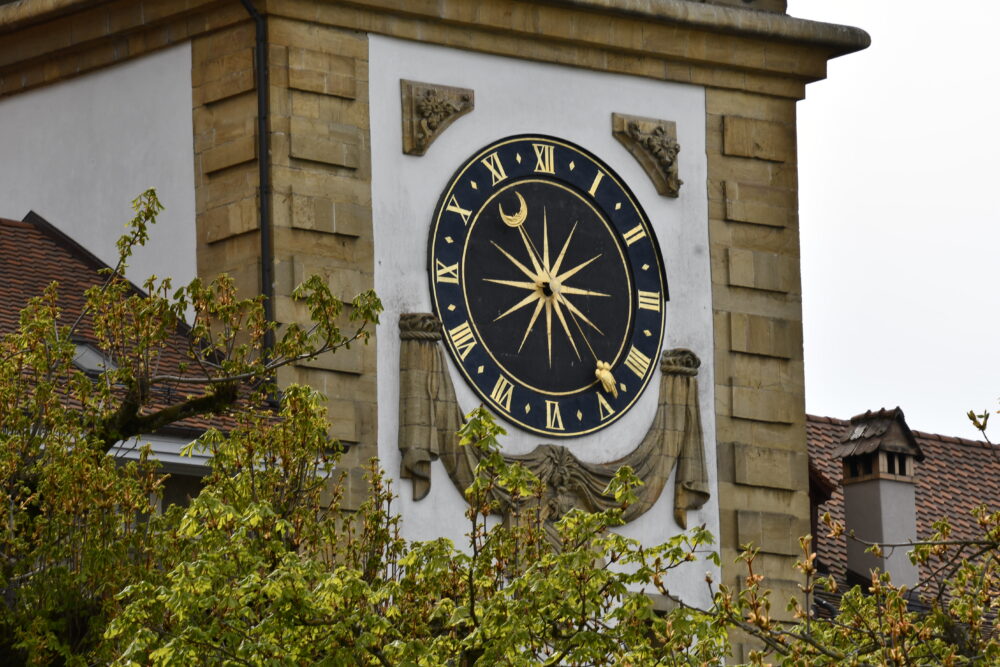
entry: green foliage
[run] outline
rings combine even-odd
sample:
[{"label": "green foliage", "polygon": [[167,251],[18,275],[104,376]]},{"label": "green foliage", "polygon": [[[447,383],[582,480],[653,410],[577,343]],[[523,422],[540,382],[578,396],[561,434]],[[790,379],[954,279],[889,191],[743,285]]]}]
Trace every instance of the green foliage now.
[{"label": "green foliage", "polygon": [[[722,585],[716,599],[720,620],[737,627],[761,641],[763,648],[750,655],[753,665],[776,659],[781,665],[938,665],[963,666],[1000,664],[1000,571],[996,560],[1000,549],[1000,512],[989,512],[983,506],[975,511],[982,535],[974,540],[953,539],[947,519],[938,522],[930,539],[911,546],[910,559],[921,568],[921,580],[911,589],[893,584],[888,573],[872,571],[870,585],[854,587],[840,594],[836,580],[816,575],[810,537],[802,538],[803,557],[796,566],[804,576],[804,601],[791,600],[788,607],[794,622],[781,622],[772,616],[768,591],[762,578],[754,572],[755,550],[749,549],[742,554],[748,573],[738,593]],[[829,617],[817,618],[813,600],[817,590],[825,591],[836,603]],[[845,528],[825,517],[833,535],[842,536]],[[870,544],[868,550],[877,553],[890,546],[906,546]]]},{"label": "green foliage", "polygon": [[[917,594],[895,587],[884,574],[841,595],[832,619],[815,617],[816,592],[835,592],[836,582],[817,576],[809,538],[802,539],[802,601],[793,601],[783,622],[772,612],[767,583],[754,569],[756,551],[743,552],[747,575],[738,590],[719,585],[711,608],[698,611],[678,601],[670,612],[654,611],[649,592],[667,595],[680,567],[711,546],[712,538],[702,526],[654,547],[616,533],[639,481],[631,469],[621,468],[607,490],[620,505],[598,514],[572,510],[552,525],[544,519],[544,489],[531,472],[500,455],[502,430],[482,407],[467,415],[460,442],[481,451],[474,481],[466,491],[467,540],[458,546],[445,539],[409,543],[401,538],[393,491],[376,462],[370,463],[368,500],[354,513],[339,508],[339,443],[330,439],[321,397],[306,387],[275,387],[275,372],[285,364],[366,341],[382,307],[372,292],[357,296],[347,314],[320,278],[309,278],[294,294],[313,316],[313,325],[279,327],[265,319],[260,299],[238,299],[232,280],[198,281],[174,292],[168,281],[148,280],[142,295],[122,278],[126,261],[161,207],[151,190],[133,202],[137,215],[119,245],[122,261],[86,294],[85,313],[68,325],[59,316],[55,283],[27,305],[17,331],[0,337],[0,484],[7,502],[0,507],[0,663],[124,664],[595,665],[717,665],[729,652],[729,635],[735,629],[759,641],[752,663],[776,660],[786,665],[917,664],[982,665],[1000,663],[996,623],[1000,593],[996,561],[1000,514],[980,511],[981,540],[954,540],[946,523],[912,555],[929,576]],[[188,449],[211,453],[213,466],[203,491],[188,507],[154,511],[165,478],[147,452],[128,464],[114,457],[116,443],[196,415],[223,414],[227,428],[209,431]],[[101,372],[89,375],[73,366],[75,336],[83,332],[114,362]],[[510,504],[499,520],[498,489]],[[182,329],[184,349],[170,349]]]},{"label": "green foliage", "polygon": [[[283,365],[366,341],[382,307],[372,292],[357,296],[347,313],[320,278],[309,278],[293,295],[314,318],[309,328],[266,321],[260,299],[239,299],[230,278],[194,282],[180,289],[151,277],[142,294],[123,278],[126,263],[162,206],[150,190],[133,202],[136,215],[119,244],[120,262],[86,293],[84,313],[68,324],[58,311],[55,283],[23,310],[20,328],[0,339],[0,482],[6,494],[0,544],[0,649],[4,663],[250,664],[483,664],[702,663],[726,650],[725,629],[700,612],[682,606],[668,615],[655,614],[645,592],[666,591],[668,574],[712,540],[700,529],[652,549],[615,533],[637,480],[624,468],[609,489],[623,506],[600,514],[570,513],[553,526],[542,521],[540,484],[527,469],[507,464],[498,451],[502,431],[482,408],[469,415],[461,441],[486,453],[468,492],[468,544],[455,545],[444,539],[412,544],[401,539],[392,490],[375,462],[371,464],[369,498],[357,512],[339,511],[338,443],[330,439],[321,397],[304,387],[275,387],[275,371]],[[188,449],[212,454],[212,470],[201,493],[186,507],[155,511],[165,477],[146,453],[131,463],[116,460],[117,443],[191,417],[223,414],[227,429],[209,431]],[[82,335],[112,361],[102,372],[88,374],[74,367],[75,340]],[[517,507],[506,521],[497,521],[491,491],[502,487]]]},{"label": "green foliage", "polygon": [[[343,306],[319,279],[309,280],[296,293],[317,320],[308,330],[290,325],[272,346],[263,343],[276,324],[265,320],[260,299],[238,299],[232,281],[224,276],[208,284],[198,280],[174,292],[168,280],[149,279],[142,294],[123,277],[127,259],[148,237],[148,227],[162,207],[151,189],[132,202],[135,215],[118,244],[120,261],[85,292],[82,313],[60,314],[57,283],[53,283],[22,310],[18,329],[0,337],[0,488],[6,501],[0,509],[0,660],[5,665],[22,662],[82,664],[110,660],[109,645],[102,637],[107,621],[120,611],[119,591],[156,577],[174,545],[162,538],[178,528],[179,512],[160,516],[155,511],[165,478],[146,451],[129,464],[115,457],[119,443],[195,416],[224,413],[239,428],[267,432],[275,419],[270,408],[276,370],[285,364],[366,341],[382,307],[372,292],[362,294],[353,302],[347,332],[334,323]],[[261,493],[285,522],[309,524],[292,511],[296,504],[321,492],[316,479],[273,472],[285,463],[280,449],[270,467],[253,475]],[[78,339],[85,339],[112,361],[101,372],[88,374],[73,364]],[[223,446],[216,463],[215,477],[225,475],[229,459]],[[215,434],[205,437],[205,447],[227,439]],[[194,317],[188,336],[185,314]],[[302,406],[286,399],[288,410]],[[303,539],[292,529],[287,539]],[[303,441],[317,434],[298,433]]]},{"label": "green foliage", "polygon": [[[130,586],[120,595],[124,608],[105,633],[126,664],[239,664],[482,664],[696,664],[717,659],[726,648],[725,630],[703,613],[682,607],[666,616],[654,614],[648,592],[665,586],[668,573],[711,539],[702,529],[649,549],[610,530],[621,524],[621,509],[596,514],[573,512],[558,522],[559,546],[550,542],[533,504],[539,485],[524,468],[504,463],[495,440],[502,432],[483,408],[472,412],[462,433],[463,441],[487,453],[468,492],[469,543],[464,550],[443,539],[409,544],[399,538],[399,519],[390,512],[394,496],[374,462],[370,470],[372,494],[360,511],[349,516],[323,504],[321,494],[309,494],[310,480],[327,479],[318,463],[325,451],[315,394],[299,387],[287,392],[282,423],[262,433],[260,423],[228,437],[209,436],[214,451],[225,457],[225,473],[215,475],[172,532],[163,536],[171,545],[163,579]],[[525,499],[524,512],[506,523],[490,520],[489,488],[496,484]],[[617,483],[625,490],[636,482],[626,470]],[[261,470],[275,473],[266,483],[259,480]],[[303,500],[293,507],[283,502],[293,495]],[[303,473],[293,479],[282,473],[290,468]]]}]

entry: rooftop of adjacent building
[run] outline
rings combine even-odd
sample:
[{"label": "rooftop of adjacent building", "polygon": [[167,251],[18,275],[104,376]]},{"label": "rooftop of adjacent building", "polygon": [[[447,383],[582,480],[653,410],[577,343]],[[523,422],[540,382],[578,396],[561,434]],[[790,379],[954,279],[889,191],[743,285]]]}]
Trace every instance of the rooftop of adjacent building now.
[{"label": "rooftop of adjacent building", "polygon": [[[19,324],[20,313],[31,298],[41,295],[50,283],[56,282],[61,325],[72,325],[85,310],[85,290],[106,280],[100,271],[111,268],[76,241],[36,214],[30,213],[21,221],[0,218],[0,335],[15,331]],[[174,370],[178,375],[189,345],[186,323],[179,323],[153,361],[165,373]],[[89,359],[114,364],[114,360],[102,355],[97,347],[91,319],[85,313],[72,337],[80,353],[77,364],[82,369]],[[189,436],[222,423],[219,418],[198,418],[186,419],[172,426],[168,431]],[[189,393],[201,391],[200,386],[178,383],[162,389],[161,395],[154,397],[153,407],[162,407]],[[129,283],[136,294],[144,294],[138,286]]]},{"label": "rooftop of adjacent building", "polygon": [[[972,539],[978,535],[978,525],[971,512],[982,503],[994,511],[1000,508],[1000,448],[987,442],[916,431],[911,431],[923,459],[915,462],[914,472],[917,539],[925,539],[933,535],[935,522],[944,517],[949,519],[955,539]],[[898,418],[905,424],[901,409],[865,413],[849,420],[807,415],[807,434],[810,462],[814,478],[818,472],[821,479],[812,481],[826,484],[831,496],[818,506],[819,515],[828,512],[835,521],[844,522],[843,455],[847,446],[853,447],[850,436],[858,429],[859,419],[876,426],[876,432],[886,420]],[[847,537],[830,538],[821,524],[817,532],[815,546],[820,564],[841,581],[847,581]]]}]

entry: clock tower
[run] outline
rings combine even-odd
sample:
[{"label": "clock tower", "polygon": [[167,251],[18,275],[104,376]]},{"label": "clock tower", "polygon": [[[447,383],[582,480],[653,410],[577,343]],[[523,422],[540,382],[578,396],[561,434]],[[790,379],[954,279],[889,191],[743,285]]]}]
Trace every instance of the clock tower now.
[{"label": "clock tower", "polygon": [[[464,500],[458,491],[472,464],[451,437],[464,412],[484,403],[508,431],[503,452],[538,471],[550,485],[553,517],[571,506],[600,507],[603,479],[624,462],[642,473],[647,491],[623,531],[655,543],[692,524],[706,524],[719,538],[723,565],[716,578],[735,586],[740,569],[732,564],[740,543],[759,545],[758,568],[780,594],[791,592],[798,537],[809,531],[798,233],[795,107],[809,83],[825,77],[827,60],[867,47],[864,31],[788,17],[783,0],[546,0],[349,0],[147,0],[128,2],[60,0],[0,4],[0,145],[32,136],[31,147],[0,169],[0,182],[18,183],[18,198],[33,193],[23,174],[72,169],[75,217],[118,195],[91,165],[102,156],[151,185],[169,181],[191,200],[191,219],[172,222],[171,235],[202,276],[228,271],[244,291],[263,291],[278,321],[301,321],[307,311],[291,294],[301,279],[318,272],[343,299],[373,286],[387,307],[374,343],[281,371],[283,382],[307,382],[326,394],[333,435],[349,444],[347,504],[363,498],[362,465],[374,455],[396,479],[407,537],[461,537]],[[62,150],[56,124],[39,132],[64,109],[93,109],[155,82],[161,110],[182,109],[180,128],[118,102],[110,128],[142,130],[121,149],[102,139],[78,159]],[[182,159],[155,160],[135,148],[147,136],[183,150]],[[702,562],[680,596],[704,602]],[[35,198],[59,200],[50,183],[39,182]],[[129,91],[114,91],[115,72],[131,81]]]}]

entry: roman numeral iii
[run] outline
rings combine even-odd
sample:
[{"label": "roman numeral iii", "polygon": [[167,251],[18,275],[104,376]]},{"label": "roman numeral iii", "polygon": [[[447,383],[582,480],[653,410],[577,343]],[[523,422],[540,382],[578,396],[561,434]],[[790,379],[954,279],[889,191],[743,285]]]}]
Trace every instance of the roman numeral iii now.
[{"label": "roman numeral iii", "polygon": [[660,292],[651,292],[639,290],[638,293],[638,307],[641,309],[646,309],[660,312]]},{"label": "roman numeral iii", "polygon": [[624,364],[640,378],[644,377],[650,365],[650,358],[632,346],[629,351]]}]

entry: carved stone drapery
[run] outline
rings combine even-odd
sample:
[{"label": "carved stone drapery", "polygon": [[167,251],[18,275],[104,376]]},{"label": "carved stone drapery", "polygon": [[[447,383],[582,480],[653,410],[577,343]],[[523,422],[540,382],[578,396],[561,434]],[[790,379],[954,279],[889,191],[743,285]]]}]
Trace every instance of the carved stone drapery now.
[{"label": "carved stone drapery", "polygon": [[434,140],[456,119],[474,109],[474,90],[406,80],[401,80],[402,126],[403,153],[420,156],[424,154]]},{"label": "carved stone drapery", "polygon": [[[542,510],[549,525],[574,507],[597,512],[618,505],[613,498],[602,493],[616,472],[622,465],[629,465],[645,484],[637,489],[638,501],[626,509],[624,519],[629,522],[647,511],[657,501],[673,469],[677,468],[673,514],[681,528],[687,528],[686,512],[702,506],[709,496],[696,376],[700,362],[691,350],[679,349],[663,352],[658,406],[651,426],[639,446],[621,459],[605,463],[580,462],[565,446],[542,444],[527,455],[506,455],[505,460],[527,466],[547,487]],[[401,477],[413,480],[413,499],[423,498],[430,488],[429,461],[439,457],[460,492],[470,485],[481,453],[473,447],[461,447],[455,434],[461,422],[461,415],[444,361],[439,321],[431,314],[405,314],[400,317],[401,354],[399,446],[403,455]],[[494,491],[502,507],[510,507],[509,498],[500,490]]]},{"label": "carved stone drapery", "polygon": [[442,338],[441,322],[437,317],[428,313],[401,314],[399,325],[401,342],[400,354],[399,421],[398,442],[402,454],[401,477],[412,481],[414,501],[426,496],[430,488],[430,463],[444,451],[457,447],[456,434],[462,423],[462,417],[445,364],[442,347],[436,343]]},{"label": "carved stone drapery", "polygon": [[624,145],[640,164],[653,182],[659,195],[678,198],[680,187],[683,183],[678,175],[678,156],[680,149],[676,136],[676,122],[670,121],[612,113],[612,133]]}]

